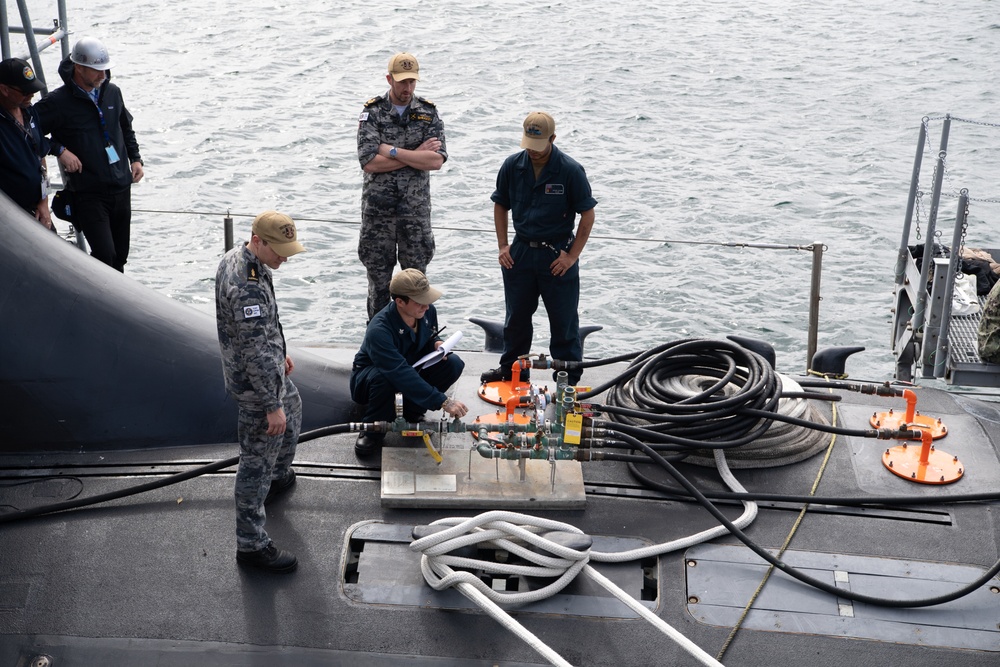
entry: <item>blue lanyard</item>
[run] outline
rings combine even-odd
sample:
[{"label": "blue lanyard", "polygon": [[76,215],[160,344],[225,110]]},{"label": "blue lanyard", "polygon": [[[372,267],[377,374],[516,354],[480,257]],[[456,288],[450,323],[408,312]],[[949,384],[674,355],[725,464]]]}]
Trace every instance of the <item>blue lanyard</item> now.
[{"label": "blue lanyard", "polygon": [[107,146],[111,146],[112,142],[108,131],[105,119],[103,112],[99,106],[94,102],[97,109],[102,132]]},{"label": "blue lanyard", "polygon": [[103,112],[98,103],[101,90],[100,88],[95,88],[90,91],[83,91],[83,89],[77,86],[95,105],[98,113],[101,130],[107,146],[112,146],[112,142],[109,134]]}]

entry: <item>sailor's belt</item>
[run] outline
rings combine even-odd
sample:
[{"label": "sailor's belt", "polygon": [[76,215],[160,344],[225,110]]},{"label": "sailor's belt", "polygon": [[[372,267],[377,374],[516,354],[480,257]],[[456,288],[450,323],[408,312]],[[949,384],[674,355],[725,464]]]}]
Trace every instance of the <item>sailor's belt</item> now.
[{"label": "sailor's belt", "polygon": [[568,237],[564,237],[560,239],[530,240],[526,241],[530,248],[546,248],[553,249],[564,244],[568,239]]}]

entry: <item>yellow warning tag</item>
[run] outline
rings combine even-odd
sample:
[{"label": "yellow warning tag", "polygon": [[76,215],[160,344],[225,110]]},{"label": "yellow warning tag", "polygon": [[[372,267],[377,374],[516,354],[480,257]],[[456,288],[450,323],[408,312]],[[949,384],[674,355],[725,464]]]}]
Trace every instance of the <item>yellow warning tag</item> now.
[{"label": "yellow warning tag", "polygon": [[420,437],[424,435],[424,432],[421,430],[405,430],[401,432],[401,437]]},{"label": "yellow warning tag", "polygon": [[583,419],[582,414],[571,413],[566,415],[565,432],[564,430],[563,443],[568,444],[579,445],[581,440]]}]

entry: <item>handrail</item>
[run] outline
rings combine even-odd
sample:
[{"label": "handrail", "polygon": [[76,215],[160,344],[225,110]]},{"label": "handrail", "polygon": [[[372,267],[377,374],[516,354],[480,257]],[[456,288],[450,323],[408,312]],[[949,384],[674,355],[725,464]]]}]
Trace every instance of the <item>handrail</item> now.
[{"label": "handrail", "polygon": [[[927,224],[926,237],[920,274],[920,285],[926,285],[928,281],[934,242],[937,216],[944,174],[950,124],[950,115],[946,115],[943,124],[932,193],[932,201]],[[914,334],[919,340],[925,336],[925,317],[927,294],[925,289],[919,289],[912,319]],[[928,373],[929,356],[931,352],[921,345],[920,363],[924,377],[931,377]]]},{"label": "handrail", "polygon": [[913,214],[919,183],[919,179],[922,163],[922,158],[927,135],[927,116],[921,122],[908,197],[901,240],[895,268],[895,282],[897,286],[902,285],[905,279],[906,265],[909,256],[908,249]]},{"label": "handrail", "polygon": [[[818,344],[819,310],[821,291],[822,260],[826,247],[821,241],[806,245],[798,245],[746,242],[677,240],[591,235],[591,239],[600,240],[645,242],[661,244],[668,244],[672,243],[769,250],[786,250],[807,251],[811,253],[811,277],[808,303],[807,347],[806,370],[810,369]],[[226,252],[234,246],[233,217],[252,218],[256,215],[243,213],[198,211],[174,211],[132,208],[133,213],[209,216],[222,216],[225,242],[224,249]],[[494,228],[476,228],[435,225],[434,231],[455,231],[465,233],[495,234]],[[298,222],[317,222],[328,224],[360,225],[360,221],[352,221],[291,216]]]},{"label": "handrail", "polygon": [[948,271],[945,281],[945,297],[943,301],[940,321],[937,326],[939,331],[934,354],[934,365],[933,376],[939,378],[945,377],[949,346],[948,341],[950,327],[953,297],[956,277],[961,259],[960,254],[960,249],[962,241],[964,213],[968,204],[968,190],[962,190],[957,211],[948,266]]},{"label": "handrail", "polygon": [[[948,154],[951,122],[966,123],[1000,129],[1000,124],[968,119],[947,114],[939,117],[924,117],[921,124],[903,231],[894,272],[895,294],[892,346],[896,361],[896,378],[910,381],[917,372],[922,378],[945,378],[949,384],[959,382],[958,375],[968,376],[976,372],[960,362],[955,353],[969,345],[964,323],[956,329],[959,320],[953,321],[952,301],[956,282],[962,267],[962,257],[969,220],[968,208],[971,202],[1000,203],[998,198],[972,198],[968,188],[946,183],[949,163],[956,159]],[[924,195],[919,186],[922,153],[930,139],[929,121],[942,121],[940,144],[934,169],[932,196],[925,229],[921,229],[921,199]],[[942,196],[954,197],[958,202],[947,258],[934,257],[946,242],[936,227]],[[911,226],[915,221],[923,254],[917,271],[909,245]]]}]

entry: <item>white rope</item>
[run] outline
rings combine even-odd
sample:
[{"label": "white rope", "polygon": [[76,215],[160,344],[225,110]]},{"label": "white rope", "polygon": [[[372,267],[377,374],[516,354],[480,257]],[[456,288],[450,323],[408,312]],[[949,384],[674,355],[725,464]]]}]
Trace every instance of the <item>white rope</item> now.
[{"label": "white rope", "polygon": [[721,663],[671,626],[650,611],[643,605],[630,596],[601,574],[595,569],[588,565],[585,569],[586,573],[595,581],[606,589],[627,606],[655,626],[663,633],[675,641],[693,657],[703,664],[715,667],[724,667]]},{"label": "white rope", "polygon": [[[629,551],[612,553],[596,552],[591,552],[590,556],[591,560],[602,562],[626,562],[660,555],[674,551],[688,548],[726,534],[730,531],[725,527],[720,525],[696,534],[669,542],[635,549]],[[746,493],[746,489],[742,486],[732,473],[729,467],[723,450],[714,450],[716,464],[722,478],[730,490],[739,493]],[[754,521],[758,512],[758,507],[756,503],[751,501],[741,501],[744,507],[744,513],[733,522],[741,531]]]},{"label": "white rope", "polygon": [[[520,605],[547,598],[561,591],[580,571],[584,571],[597,583],[676,642],[702,664],[723,667],[720,663],[587,564],[596,554],[590,551],[591,538],[570,524],[508,511],[490,511],[471,518],[447,518],[436,521],[430,525],[451,527],[411,542],[410,549],[421,553],[421,569],[427,583],[436,590],[455,587],[554,665],[570,665],[565,660],[506,613],[502,607]],[[453,566],[492,573],[536,577],[559,578],[543,588],[526,592],[510,592],[496,591],[471,572],[455,571]],[[504,550],[516,555],[532,565],[519,565],[448,555],[451,551],[475,544]],[[724,526],[666,544],[625,552],[629,557],[621,560],[633,560],[695,544],[725,533]],[[745,513],[738,521],[746,525],[756,516],[756,504],[745,503]],[[725,465],[725,459],[720,450],[720,470],[724,470],[723,477],[742,490]],[[617,554],[598,554],[603,560],[619,562]],[[552,540],[560,540],[580,547],[573,548]]]},{"label": "white rope", "polygon": [[477,588],[464,583],[459,583],[455,587],[507,629],[527,643],[530,647],[543,656],[553,665],[560,667],[572,667],[572,664],[568,662],[536,636],[515,620],[500,607],[485,596],[481,595]]},{"label": "white rope", "polygon": [[[450,529],[419,539],[410,544],[410,550],[421,552],[421,570],[427,583],[437,591],[462,583],[472,587],[489,600],[502,607],[517,606],[548,598],[564,589],[586,564],[589,558],[589,547],[583,551],[570,549],[538,535],[542,531],[565,532],[584,537],[583,532],[569,524],[507,511],[490,511],[471,518],[447,518],[436,521],[430,525],[453,525]],[[537,590],[524,592],[503,592],[494,590],[472,573],[454,570],[453,566],[480,570],[490,573],[548,578],[559,577],[555,581]],[[535,565],[517,565],[448,555],[449,552],[472,544],[482,544],[487,547],[505,550]],[[507,536],[514,536],[544,551],[534,551],[510,540]],[[545,553],[556,554],[555,559]],[[511,521],[523,523],[519,526]]]}]

